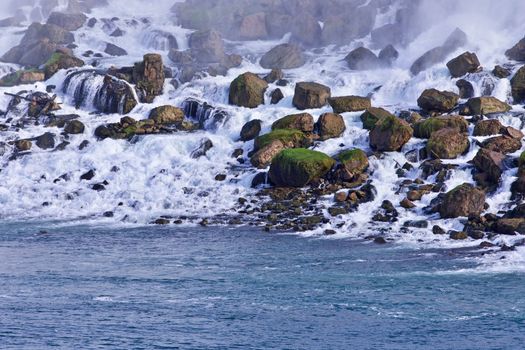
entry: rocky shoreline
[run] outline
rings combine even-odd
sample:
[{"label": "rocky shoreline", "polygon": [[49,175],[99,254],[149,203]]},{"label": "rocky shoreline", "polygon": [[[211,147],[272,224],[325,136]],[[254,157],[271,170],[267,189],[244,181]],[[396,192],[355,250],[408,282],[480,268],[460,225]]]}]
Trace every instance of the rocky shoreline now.
[{"label": "rocky shoreline", "polygon": [[[390,153],[401,153],[407,161],[387,171],[398,180],[395,192],[403,197],[399,202],[384,200],[371,214],[370,224],[379,231],[367,237],[378,243],[388,242],[383,233],[395,222],[404,230],[421,229],[456,240],[479,240],[481,247],[490,247],[498,235],[525,235],[525,152],[515,156],[524,147],[522,130],[500,122],[499,116],[520,119],[523,127],[522,105],[525,101],[525,38],[505,53],[509,61],[494,67],[484,67],[474,52],[466,51],[451,59],[450,55],[463,48],[469,39],[461,29],[452,30],[446,41],[413,61],[410,71],[415,77],[436,65],[446,67],[451,79],[456,79],[457,92],[428,88],[421,91],[413,109],[400,109],[374,103],[374,91],[368,96],[339,96],[332,93],[333,87],[314,81],[303,81],[289,75],[288,71],[302,67],[315,56],[315,50],[330,45],[341,45],[366,36],[372,37],[371,48],[359,47],[350,51],[343,60],[349,71],[373,71],[392,67],[400,57],[396,47],[404,47],[414,34],[404,35],[402,41],[384,33],[400,31],[413,9],[410,5],[397,10],[396,22],[377,28],[368,26],[371,18],[389,10],[391,1],[372,3],[366,6],[344,6],[354,15],[357,10],[362,20],[355,25],[342,22],[341,1],[332,1],[320,8],[317,1],[261,1],[254,5],[242,0],[227,2],[232,14],[217,13],[223,6],[201,1],[178,2],[174,8],[178,24],[190,30],[187,49],[180,49],[175,37],[167,33],[155,31],[167,55],[145,52],[142,60],[130,66],[102,67],[100,59],[127,55],[126,50],[108,42],[104,51],[89,50],[76,57],[75,31],[83,27],[111,28],[110,38],[123,35],[122,20],[90,17],[88,11],[106,2],[95,1],[70,1],[65,12],[49,12],[44,23],[34,22],[27,27],[19,44],[3,55],[1,60],[21,68],[0,78],[0,88],[21,88],[9,94],[9,101],[0,115],[1,149],[8,162],[33,154],[33,150],[55,152],[70,148],[70,138],[81,134],[86,137],[78,147],[80,152],[91,143],[108,139],[134,143],[140,138],[215,130],[229,118],[228,111],[188,96],[182,105],[150,105],[169,88],[176,89],[206,76],[224,76],[248,58],[230,51],[229,41],[272,40],[291,32],[290,42],[278,44],[257,59],[261,69],[255,72],[245,72],[231,80],[227,93],[227,103],[246,112],[289,99],[296,111],[273,122],[267,133],[265,120],[253,119],[243,125],[237,139],[247,145],[232,151],[230,170],[256,173],[251,182],[253,196],[239,197],[229,213],[208,217],[165,215],[151,219],[150,223],[162,225],[195,222],[201,224],[255,225],[265,230],[320,231],[326,235],[336,234],[344,225],[345,216],[375,199],[377,184],[371,176],[370,164]],[[119,121],[98,123],[90,136],[79,115],[61,113],[61,97],[68,97],[79,111],[93,106],[97,115],[119,115]],[[509,169],[517,172],[507,210],[488,214],[487,199],[495,195]],[[346,114],[357,115],[368,137],[368,148],[345,147]],[[472,80],[481,78],[489,80],[509,79],[511,95],[505,102],[493,96],[489,90],[475,95]],[[445,184],[453,170],[459,168],[472,171],[474,180],[449,189]],[[101,192],[111,185],[108,180],[95,179],[95,169],[89,169],[80,177],[93,191]],[[204,137],[190,155],[197,162],[215,146],[210,138]],[[31,91],[31,84],[44,83],[58,74],[64,77],[62,87],[47,85],[45,91]],[[399,221],[399,211],[421,211],[431,219]],[[29,137],[12,137],[35,125],[48,127],[51,131]],[[435,221],[460,218],[462,230],[447,230]],[[327,154],[317,149],[330,140],[340,140],[339,152]],[[473,158],[463,163],[454,161],[471,151],[473,146],[480,147]],[[136,108],[142,108],[144,118],[136,119],[128,115]],[[231,181],[230,173],[214,175],[217,182]],[[417,138],[422,147],[407,150],[406,145]],[[0,21],[8,27],[17,21],[14,17]],[[427,206],[422,199],[431,194],[436,196]],[[115,217],[112,210],[100,214],[107,218]],[[65,173],[56,183],[70,181]]]}]

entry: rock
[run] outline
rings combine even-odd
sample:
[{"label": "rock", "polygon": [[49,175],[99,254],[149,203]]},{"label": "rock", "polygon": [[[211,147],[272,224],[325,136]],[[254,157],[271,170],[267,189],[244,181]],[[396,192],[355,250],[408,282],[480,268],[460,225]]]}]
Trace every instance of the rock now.
[{"label": "rock", "polygon": [[184,112],[179,108],[169,105],[165,105],[152,109],[149,115],[149,119],[154,120],[158,124],[176,124],[182,122],[184,118]]},{"label": "rock", "polygon": [[260,135],[261,129],[262,121],[257,119],[250,121],[243,125],[243,126],[240,133],[240,140],[243,141],[249,141],[254,139]]},{"label": "rock", "polygon": [[525,66],[522,66],[517,72],[511,80],[511,90],[513,99],[515,104],[524,102],[525,100]]},{"label": "rock", "polygon": [[511,74],[511,72],[507,69],[499,65],[496,65],[492,71],[492,74],[496,77],[501,79],[508,78]]},{"label": "rock", "polygon": [[337,138],[341,136],[344,132],[346,130],[346,126],[343,118],[341,115],[333,113],[323,113],[319,118],[316,124],[316,129],[320,137],[321,142],[322,141],[333,138]]},{"label": "rock", "polygon": [[264,103],[264,95],[268,85],[268,83],[254,74],[248,72],[239,76],[231,83],[229,93],[229,104],[235,105],[248,108],[255,108]]},{"label": "rock", "polygon": [[372,130],[380,119],[387,117],[395,117],[395,116],[386,110],[382,108],[369,107],[360,117],[360,118],[363,124],[363,128],[367,129],[368,130]]},{"label": "rock", "polygon": [[468,124],[464,117],[452,115],[450,116],[444,116],[432,117],[419,122],[414,125],[414,136],[418,138],[429,138],[435,132],[442,129],[447,128],[454,128],[458,130],[463,133],[468,133]]},{"label": "rock", "polygon": [[162,95],[165,78],[164,67],[161,54],[145,54],[142,62],[135,63],[132,75],[140,101],[144,103],[152,103],[155,97]]},{"label": "rock", "polygon": [[377,244],[387,244],[387,242],[385,238],[383,237],[375,237],[373,240],[374,243]]},{"label": "rock", "polygon": [[428,154],[435,158],[442,159],[453,159],[469,150],[470,143],[467,134],[459,132],[456,128],[444,128],[433,133],[427,143],[426,147]]},{"label": "rock", "polygon": [[283,129],[294,129],[299,130],[305,132],[313,132],[314,128],[314,120],[311,114],[305,113],[301,113],[299,114],[289,115],[282,118],[278,120],[272,124],[272,130]]},{"label": "rock", "polygon": [[331,96],[331,91],[329,87],[317,83],[311,82],[300,82],[296,84],[295,91],[293,99],[293,104],[296,108],[301,110],[317,108],[321,108],[327,104],[328,100]]},{"label": "rock", "polygon": [[[123,81],[107,75],[104,78],[104,82],[101,88],[97,92],[95,100],[95,107],[100,111],[104,113],[113,113],[128,114],[139,103],[135,99],[135,95],[129,85]],[[64,87],[66,88],[66,82]]]},{"label": "rock", "polygon": [[21,152],[28,151],[32,148],[32,142],[29,140],[16,140],[14,144],[17,150]]},{"label": "rock", "polygon": [[109,55],[114,56],[124,56],[128,55],[127,51],[124,49],[118,46],[111,43],[107,43],[104,52]]},{"label": "rock", "polygon": [[93,27],[97,24],[98,20],[95,18],[93,17],[88,20],[87,25],[90,28],[95,28]]},{"label": "rock", "polygon": [[504,170],[504,161],[505,157],[503,154],[486,149],[481,148],[476,155],[473,160],[473,165],[477,168],[479,172],[484,174],[484,179],[490,184],[498,184],[500,180],[502,174]]},{"label": "rock", "polygon": [[489,96],[481,97],[472,98],[467,101],[467,105],[471,115],[485,115],[495,113],[504,113],[509,111],[512,107],[506,103],[501,101],[494,97]]},{"label": "rock", "polygon": [[88,181],[92,180],[95,176],[96,175],[95,171],[92,169],[80,176],[80,180]]},{"label": "rock", "polygon": [[47,132],[42,135],[37,137],[35,140],[36,140],[36,144],[39,148],[43,149],[47,149],[54,148],[55,146],[54,134]]},{"label": "rock", "polygon": [[38,70],[21,70],[8,74],[0,79],[0,87],[9,87],[26,84],[32,84],[36,82],[43,81],[45,80],[45,74]]},{"label": "rock", "polygon": [[370,146],[374,149],[381,152],[384,151],[388,152],[393,151],[398,151],[409,141],[413,134],[413,130],[407,122],[393,116],[388,116],[379,120],[371,131],[369,136],[370,140]]},{"label": "rock", "polygon": [[500,136],[493,137],[482,142],[481,147],[492,151],[497,152],[504,154],[513,153],[521,149],[521,140],[513,138],[509,136],[504,135]]},{"label": "rock", "polygon": [[381,62],[381,65],[387,67],[392,66],[393,63],[397,60],[399,56],[399,52],[391,45],[388,45],[385,47],[379,52],[378,57]]},{"label": "rock", "polygon": [[314,47],[318,46],[321,42],[321,36],[322,30],[320,25],[318,21],[311,15],[307,13],[303,13],[301,16],[297,16],[293,22],[292,27],[292,38],[297,41],[308,47]]},{"label": "rock", "polygon": [[427,89],[420,96],[417,101],[419,107],[424,110],[430,112],[450,112],[457,104],[460,96],[452,92],[444,91],[439,91],[435,89]]},{"label": "rock", "polygon": [[301,67],[305,64],[306,60],[301,50],[298,46],[291,44],[281,44],[268,51],[261,59],[260,64],[263,68],[268,69],[293,69]]},{"label": "rock", "polygon": [[516,129],[512,127],[503,127],[501,131],[502,134],[520,140],[524,137],[524,135],[521,131]]},{"label": "rock", "polygon": [[281,90],[281,89],[278,88],[271,92],[271,100],[270,102],[272,105],[277,104],[284,98],[284,96]]},{"label": "rock", "polygon": [[241,22],[239,30],[239,34],[242,40],[250,40],[267,39],[268,35],[266,24],[266,14],[263,12],[259,12],[244,17]]},{"label": "rock", "polygon": [[525,38],[523,38],[515,45],[510,49],[505,52],[505,54],[509,59],[517,61],[525,61]]},{"label": "rock", "polygon": [[459,79],[456,83],[457,88],[458,86],[459,92],[459,97],[462,99],[466,99],[470,98],[474,96],[474,89],[472,84],[466,80],[464,79]]},{"label": "rock", "polygon": [[360,47],[350,52],[344,59],[347,63],[348,67],[353,70],[369,70],[376,69],[381,67],[381,62],[379,58],[370,50],[364,47]]},{"label": "rock", "polygon": [[66,123],[64,129],[65,133],[70,134],[80,134],[84,133],[85,127],[83,123],[77,120],[71,120]]},{"label": "rock", "polygon": [[485,193],[479,189],[470,184],[465,183],[444,194],[443,201],[439,206],[439,212],[442,218],[468,217],[470,215],[479,215],[483,212],[485,203]]},{"label": "rock", "polygon": [[221,62],[225,55],[224,43],[221,35],[218,31],[212,30],[204,30],[200,31],[196,31],[190,35],[188,43],[194,57],[200,62]]},{"label": "rock", "polygon": [[525,234],[525,218],[499,218],[494,225],[494,229],[497,233],[507,235],[514,235],[517,233],[521,234]]},{"label": "rock", "polygon": [[59,50],[54,53],[48,61],[44,64],[45,79],[47,80],[57,72],[62,69],[68,69],[77,67],[81,67],[85,65],[84,61],[66,53]]},{"label": "rock", "polygon": [[480,69],[480,63],[475,53],[466,52],[451,60],[446,64],[452,76],[456,78],[464,75],[468,73],[474,73]]},{"label": "rock", "polygon": [[346,182],[353,182],[357,180],[361,174],[365,172],[369,165],[369,162],[365,152],[359,149],[353,149],[340,152],[335,158],[338,162],[335,169],[335,177],[340,180]]},{"label": "rock", "polygon": [[278,140],[272,140],[271,142],[260,149],[250,158],[250,161],[253,166],[257,168],[262,169],[266,168],[271,163],[275,156],[276,156],[283,150],[287,148],[282,141]]},{"label": "rock", "polygon": [[294,148],[309,147],[312,141],[311,138],[307,137],[304,133],[298,130],[294,129],[278,129],[266,134],[259,136],[255,139],[254,146],[254,150],[257,151],[269,144],[274,140],[280,140],[284,144],[285,148]]},{"label": "rock", "polygon": [[405,198],[400,202],[400,206],[406,209],[411,209],[416,207],[416,205],[411,201],[407,198]]},{"label": "rock", "polygon": [[272,69],[270,73],[263,78],[266,82],[270,84],[280,80],[283,79],[284,75],[282,70],[280,69]]},{"label": "rock", "polygon": [[207,138],[205,138],[200,141],[200,143],[199,147],[194,150],[191,154],[191,158],[196,159],[201,158],[199,157],[205,156],[210,149],[213,148],[213,144],[211,140]]},{"label": "rock", "polygon": [[371,108],[371,102],[370,98],[366,97],[354,96],[344,96],[340,97],[335,97],[329,98],[328,102],[332,108],[335,113],[342,113],[349,112],[362,111]]},{"label": "rock", "polygon": [[87,16],[82,13],[70,13],[52,12],[49,16],[47,22],[49,24],[53,24],[63,28],[68,31],[74,31],[82,27],[87,20]]},{"label": "rock", "polygon": [[333,159],[326,155],[320,152],[299,148],[295,149],[287,149],[280,152],[273,160],[270,167],[269,176],[273,183],[280,187],[304,187],[313,180],[318,179],[327,174],[335,163]]},{"label": "rock", "polygon": [[433,234],[436,235],[442,235],[446,234],[446,231],[444,229],[437,225],[434,225],[432,229]]},{"label": "rock", "polygon": [[458,231],[450,231],[449,233],[449,237],[454,240],[464,240],[468,238],[468,234],[466,232]]},{"label": "rock", "polygon": [[124,36],[125,32],[121,29],[117,27],[109,36],[112,37],[120,37]]},{"label": "rock", "polygon": [[500,134],[503,128],[503,126],[498,119],[490,119],[488,120],[482,120],[476,123],[475,128],[474,126],[473,136],[488,136],[493,135]]}]

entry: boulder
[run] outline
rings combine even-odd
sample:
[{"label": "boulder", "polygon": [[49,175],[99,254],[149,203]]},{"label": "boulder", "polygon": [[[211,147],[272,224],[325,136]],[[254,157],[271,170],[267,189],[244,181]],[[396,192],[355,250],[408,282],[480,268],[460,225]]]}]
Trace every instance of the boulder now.
[{"label": "boulder", "polygon": [[307,47],[315,47],[321,45],[321,36],[322,30],[320,25],[318,21],[311,15],[303,12],[303,14],[299,16],[294,17],[294,20],[292,24],[292,39],[301,43]]},{"label": "boulder", "polygon": [[336,178],[346,182],[352,182],[358,179],[359,175],[366,171],[369,165],[369,162],[366,153],[359,149],[353,149],[340,152],[335,158],[338,162],[335,169]]},{"label": "boulder", "polygon": [[152,103],[155,97],[162,95],[165,78],[165,72],[161,54],[144,54],[142,62],[135,63],[132,74],[136,87],[140,101],[144,103]]},{"label": "boulder", "polygon": [[487,120],[482,120],[476,123],[475,128],[474,126],[473,136],[489,136],[493,135],[500,134],[503,129],[503,126],[499,120],[495,119],[489,119]]},{"label": "boulder", "polygon": [[510,70],[507,69],[499,65],[496,65],[492,71],[492,74],[496,77],[501,79],[508,78],[511,74]]},{"label": "boulder", "polygon": [[458,131],[458,129],[452,128],[445,128],[432,133],[432,134],[427,143],[426,147],[428,154],[434,158],[441,159],[453,159],[469,150],[470,143],[467,134]]},{"label": "boulder", "polygon": [[323,113],[319,118],[316,124],[316,129],[319,136],[322,141],[333,138],[338,138],[343,134],[346,129],[345,123],[343,118],[341,115],[333,113]]},{"label": "boulder", "polygon": [[362,111],[367,109],[371,107],[371,101],[369,97],[353,96],[343,96],[339,97],[333,97],[328,100],[328,102],[332,108],[334,113],[342,113],[349,112]]},{"label": "boulder", "polygon": [[498,136],[490,138],[482,142],[481,147],[492,151],[497,152],[504,154],[513,153],[521,149],[521,143],[520,139],[516,139],[506,135]]},{"label": "boulder", "polygon": [[128,54],[126,50],[118,46],[111,43],[106,43],[106,46],[104,50],[105,53],[111,56],[125,56]]},{"label": "boulder", "polygon": [[335,163],[334,159],[323,153],[306,149],[298,148],[296,149],[287,149],[280,152],[272,161],[269,172],[269,177],[274,184],[279,187],[304,187],[312,181],[323,177],[329,172]]},{"label": "boulder", "polygon": [[190,153],[191,158],[196,159],[197,159],[203,156],[206,156],[207,152],[214,146],[212,141],[208,138],[203,138],[200,142],[199,146],[194,150]]},{"label": "boulder", "polygon": [[72,13],[52,12],[47,19],[47,23],[56,25],[68,31],[74,31],[82,27],[87,20],[87,16],[82,13]]},{"label": "boulder", "polygon": [[485,193],[481,189],[477,188],[470,184],[466,183],[458,186],[445,194],[443,198],[443,202],[439,205],[439,212],[442,218],[447,218],[466,217],[470,215],[479,215],[483,212],[485,204]]},{"label": "boulder", "polygon": [[85,127],[85,125],[81,122],[77,120],[71,120],[65,123],[64,132],[67,134],[80,134],[84,133]]},{"label": "boulder", "polygon": [[467,101],[467,105],[469,109],[470,114],[475,115],[485,115],[495,113],[503,113],[507,112],[511,110],[511,106],[506,103],[501,101],[494,97],[488,96],[480,97],[472,98]]},{"label": "boulder", "polygon": [[61,69],[67,69],[84,66],[86,64],[82,60],[70,55],[62,50],[59,50],[54,53],[49,60],[45,63],[44,67],[44,71],[46,80],[48,79]]},{"label": "boulder", "polygon": [[468,131],[468,124],[464,117],[455,115],[451,115],[449,116],[441,116],[428,118],[422,121],[418,122],[414,125],[414,136],[418,138],[429,138],[435,132],[442,129],[447,128],[457,128],[460,132],[465,133]]},{"label": "boulder", "polygon": [[277,68],[278,69],[272,69],[270,73],[266,75],[263,79],[268,83],[270,84],[280,80],[283,79],[284,75],[282,70]]},{"label": "boulder", "polygon": [[260,64],[263,68],[270,69],[291,69],[298,68],[304,65],[306,61],[302,51],[297,45],[291,44],[280,44],[273,48],[264,55],[261,59]]},{"label": "boulder", "polygon": [[516,44],[511,48],[506,51],[505,54],[509,59],[517,61],[525,61],[525,38],[523,38]]},{"label": "boulder", "polygon": [[525,234],[525,218],[499,218],[493,226],[495,232],[506,235],[516,235],[517,233],[521,234]]},{"label": "boulder", "polygon": [[447,63],[447,66],[451,74],[454,78],[460,77],[468,73],[474,73],[480,69],[480,63],[475,53],[466,52],[454,58]]},{"label": "boulder", "polygon": [[225,55],[224,43],[221,35],[218,31],[212,30],[202,30],[194,32],[190,35],[188,43],[194,57],[200,62],[221,62]]},{"label": "boulder", "polygon": [[314,120],[311,114],[305,113],[301,113],[299,114],[289,115],[282,118],[278,120],[272,124],[272,130],[283,129],[294,129],[299,130],[305,132],[313,132],[314,128]]},{"label": "boulder", "polygon": [[479,172],[484,174],[484,180],[485,180],[492,184],[497,184],[500,180],[502,174],[504,170],[504,163],[505,157],[503,154],[486,149],[481,148],[473,159],[473,163]]},{"label": "boulder", "polygon": [[460,96],[452,92],[445,91],[441,91],[434,89],[427,89],[420,96],[417,101],[419,107],[425,111],[432,112],[450,112],[457,104]]},{"label": "boulder", "polygon": [[283,150],[287,148],[282,141],[278,140],[272,140],[271,142],[260,149],[254,154],[252,156],[250,159],[251,164],[256,168],[263,169],[270,165],[273,159]]},{"label": "boulder", "polygon": [[36,82],[43,81],[45,80],[45,76],[44,72],[37,70],[20,70],[15,72],[14,72],[0,78],[0,87],[9,87],[26,84],[32,84]]},{"label": "boulder", "polygon": [[466,80],[464,79],[459,79],[456,83],[457,88],[458,86],[459,92],[459,97],[462,99],[466,99],[470,98],[474,96],[474,89],[472,84]]},{"label": "boulder", "polygon": [[50,149],[55,147],[55,143],[54,134],[49,132],[47,132],[35,138],[36,144],[39,148],[44,149]]},{"label": "boulder", "polygon": [[355,70],[369,70],[376,69],[381,67],[381,61],[372,51],[368,49],[363,47],[359,47],[350,52],[344,59],[350,69]]},{"label": "boulder", "polygon": [[381,62],[382,65],[387,67],[392,65],[398,58],[399,56],[399,52],[390,44],[385,47],[379,52],[378,57]]},{"label": "boulder", "polygon": [[379,120],[385,117],[395,117],[395,116],[386,110],[382,108],[370,107],[360,116],[360,118],[363,124],[363,128],[364,128],[371,131]]},{"label": "boulder", "polygon": [[239,76],[231,83],[229,93],[229,102],[230,104],[248,108],[255,108],[264,103],[264,95],[268,85],[268,83],[255,74],[247,72]]},{"label": "boulder", "polygon": [[284,98],[284,94],[282,93],[281,89],[278,88],[273,91],[272,92],[270,96],[271,98],[270,103],[273,105],[277,104]]},{"label": "boulder", "polygon": [[23,38],[21,40],[21,45],[25,45],[36,42],[42,40],[47,40],[50,42],[58,44],[66,45],[70,44],[74,42],[74,35],[67,30],[56,25],[52,24],[41,24],[35,22],[30,25],[26,31]]},{"label": "boulder", "polygon": [[250,121],[243,125],[243,126],[240,133],[240,140],[243,141],[249,141],[255,139],[260,134],[261,130],[262,121],[258,119],[255,119]]},{"label": "boulder", "polygon": [[522,66],[517,72],[511,80],[511,91],[513,99],[515,104],[524,102],[525,100],[525,66]]},{"label": "boulder", "polygon": [[312,82],[298,82],[295,87],[295,91],[293,99],[293,104],[296,108],[301,110],[317,108],[321,108],[327,104],[328,100],[331,96],[331,92],[330,88],[321,84],[316,83]]},{"label": "boulder", "polygon": [[370,132],[369,139],[370,137],[370,145],[374,150],[381,151],[398,151],[409,141],[413,134],[413,130],[407,122],[396,117],[392,116],[386,116],[378,121],[374,127]]},{"label": "boulder", "polygon": [[184,112],[179,108],[169,105],[160,106],[152,109],[149,115],[149,119],[154,120],[156,124],[174,124],[181,123],[184,118]]},{"label": "boulder", "polygon": [[312,141],[312,139],[299,130],[293,129],[279,129],[271,131],[270,133],[259,136],[255,138],[254,146],[254,150],[257,151],[269,144],[274,140],[278,140],[282,142],[285,148],[294,148],[309,147]]},{"label": "boulder", "polygon": [[268,37],[268,33],[266,25],[266,14],[263,12],[259,12],[244,17],[241,22],[239,30],[239,34],[241,39],[246,40],[252,40],[265,39]]}]

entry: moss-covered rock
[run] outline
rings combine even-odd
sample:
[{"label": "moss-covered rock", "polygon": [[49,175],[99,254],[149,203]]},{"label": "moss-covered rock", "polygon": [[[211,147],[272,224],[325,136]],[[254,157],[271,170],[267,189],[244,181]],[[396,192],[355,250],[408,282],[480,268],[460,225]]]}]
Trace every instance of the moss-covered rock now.
[{"label": "moss-covered rock", "polygon": [[414,136],[420,138],[429,138],[435,132],[442,129],[447,128],[455,128],[462,132],[467,132],[468,128],[468,124],[464,117],[453,115],[451,116],[446,116],[432,117],[419,122],[414,125]]},{"label": "moss-covered rock", "polygon": [[229,93],[229,102],[230,104],[248,108],[255,108],[260,105],[264,104],[264,96],[265,92],[268,87],[268,83],[257,75],[248,72],[239,76],[231,82]]},{"label": "moss-covered rock", "polygon": [[443,159],[453,159],[467,151],[470,145],[467,134],[459,132],[457,129],[451,128],[445,128],[433,133],[427,143],[426,148],[429,155],[434,158]]},{"label": "moss-covered rock", "polygon": [[359,149],[352,149],[343,151],[336,155],[335,158],[338,162],[336,173],[336,178],[343,181],[353,181],[360,175],[368,168],[369,164],[368,158],[365,152]]},{"label": "moss-covered rock", "polygon": [[444,195],[443,201],[439,206],[439,212],[442,218],[466,217],[470,215],[478,215],[483,212],[485,203],[485,193],[481,189],[477,188],[470,184],[465,183],[453,189]]},{"label": "moss-covered rock", "polygon": [[312,132],[314,129],[314,120],[311,114],[305,113],[301,113],[299,114],[289,115],[282,118],[278,120],[272,124],[272,130],[283,129],[294,129],[299,130],[305,132]]},{"label": "moss-covered rock", "polygon": [[29,70],[20,70],[9,74],[5,76],[0,79],[0,87],[10,87],[25,84],[30,84],[41,81],[45,81],[45,75],[42,71],[34,69]]},{"label": "moss-covered rock", "polygon": [[524,102],[525,100],[525,66],[522,66],[517,72],[511,80],[511,90],[513,99],[515,104]]},{"label": "moss-covered rock", "polygon": [[489,96],[480,97],[472,98],[468,100],[467,105],[469,110],[469,114],[474,115],[483,115],[495,113],[503,113],[507,112],[511,110],[511,106],[506,103],[501,101],[494,97]]},{"label": "moss-covered rock", "polygon": [[384,117],[391,117],[395,116],[383,108],[369,107],[360,117],[360,118],[363,124],[363,127],[368,130],[372,130],[378,121]]},{"label": "moss-covered rock", "polygon": [[398,151],[409,141],[413,134],[413,130],[407,122],[394,116],[388,116],[379,120],[371,131],[369,136],[370,140],[370,146],[377,151]]},{"label": "moss-covered rock", "polygon": [[434,89],[427,89],[420,96],[417,101],[419,107],[425,111],[432,112],[450,112],[457,104],[460,96],[452,92],[446,91],[441,91]]},{"label": "moss-covered rock", "polygon": [[301,131],[294,129],[277,129],[269,133],[259,136],[255,139],[254,146],[255,151],[257,151],[269,144],[275,140],[280,140],[284,144],[286,148],[291,148],[308,147],[311,143],[311,139]]},{"label": "moss-covered rock", "polygon": [[342,96],[340,97],[334,97],[329,99],[328,101],[333,110],[334,113],[340,113],[360,111],[366,110],[366,109],[371,107],[371,102],[370,98],[366,97],[356,96]]},{"label": "moss-covered rock", "polygon": [[500,134],[504,128],[500,121],[496,119],[491,119],[487,120],[482,120],[476,123],[475,128],[474,126],[473,136],[488,136],[493,135]]},{"label": "moss-covered rock", "polygon": [[61,69],[67,69],[77,67],[81,67],[85,65],[84,61],[66,53],[61,51],[56,51],[51,57],[45,64],[44,67],[45,78],[48,79]]},{"label": "moss-covered rock", "polygon": [[158,124],[174,124],[182,122],[184,118],[184,112],[179,108],[169,105],[160,106],[155,108],[151,111],[148,118],[154,120]]},{"label": "moss-covered rock", "polygon": [[269,176],[273,183],[280,187],[302,187],[307,185],[313,180],[321,178],[328,173],[335,163],[335,160],[323,153],[306,149],[298,148],[296,149],[289,149],[281,151],[273,160],[270,167]]}]

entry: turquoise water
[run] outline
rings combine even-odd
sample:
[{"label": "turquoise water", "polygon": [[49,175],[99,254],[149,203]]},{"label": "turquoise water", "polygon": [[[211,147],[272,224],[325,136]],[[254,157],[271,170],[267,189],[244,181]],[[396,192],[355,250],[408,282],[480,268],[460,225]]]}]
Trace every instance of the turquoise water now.
[{"label": "turquoise water", "polygon": [[267,234],[252,229],[198,228],[133,228],[119,229],[8,224],[0,228],[0,349],[11,349],[307,349],[524,349],[525,332],[525,275],[518,273],[483,273],[469,257],[479,253],[466,250],[415,250],[394,245],[377,245],[358,241],[305,238],[292,235]]}]

